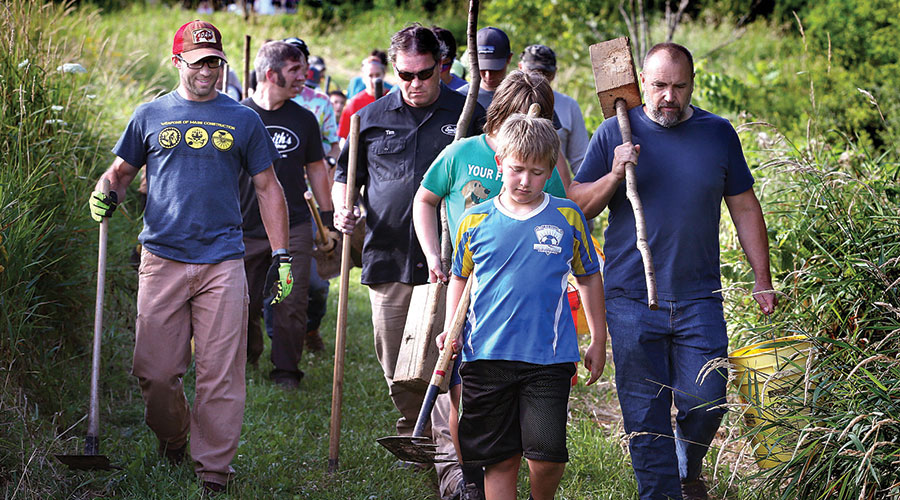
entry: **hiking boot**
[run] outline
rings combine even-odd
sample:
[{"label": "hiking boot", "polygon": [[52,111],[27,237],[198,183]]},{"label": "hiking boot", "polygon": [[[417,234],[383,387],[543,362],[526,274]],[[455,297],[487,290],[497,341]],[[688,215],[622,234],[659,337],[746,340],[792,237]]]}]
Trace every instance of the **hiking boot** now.
[{"label": "hiking boot", "polygon": [[682,481],[681,486],[683,500],[707,500],[709,499],[707,487],[704,481],[698,478],[694,480]]},{"label": "hiking boot", "polygon": [[184,460],[187,443],[178,448],[173,448],[167,442],[159,441],[158,448],[159,455],[165,457],[170,464],[175,465],[180,465]]},{"label": "hiking boot", "polygon": [[301,371],[293,372],[275,369],[270,374],[271,380],[280,387],[286,390],[295,390],[299,388],[300,382],[305,374]]},{"label": "hiking boot", "polygon": [[211,481],[203,481],[202,484],[203,491],[210,496],[215,496],[226,491],[226,487],[224,484],[218,483]]},{"label": "hiking boot", "polygon": [[307,332],[305,339],[305,347],[308,351],[313,352],[318,352],[323,351],[325,346],[321,337],[318,328]]}]

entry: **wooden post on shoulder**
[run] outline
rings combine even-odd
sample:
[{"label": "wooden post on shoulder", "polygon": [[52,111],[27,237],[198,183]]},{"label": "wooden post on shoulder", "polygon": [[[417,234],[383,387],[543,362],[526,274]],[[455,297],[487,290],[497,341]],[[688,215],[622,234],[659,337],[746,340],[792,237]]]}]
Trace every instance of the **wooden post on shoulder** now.
[{"label": "wooden post on shoulder", "polygon": [[[626,36],[589,46],[590,55],[597,94],[605,118],[616,115],[623,143],[632,143],[632,137],[628,110],[641,105],[641,97],[631,52],[630,42]],[[636,230],[636,246],[641,255],[643,264],[648,297],[648,307],[652,310],[658,309],[657,287],[654,266],[647,238],[646,224],[642,204],[638,193],[634,164],[628,163],[625,168],[626,195],[632,206],[634,214]]]}]

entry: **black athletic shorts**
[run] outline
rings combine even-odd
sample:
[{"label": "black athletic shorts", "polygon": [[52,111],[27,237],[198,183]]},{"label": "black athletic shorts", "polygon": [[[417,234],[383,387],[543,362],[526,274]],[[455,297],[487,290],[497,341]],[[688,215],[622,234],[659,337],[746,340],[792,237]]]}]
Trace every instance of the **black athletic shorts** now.
[{"label": "black athletic shorts", "polygon": [[460,407],[459,437],[462,460],[467,464],[484,466],[498,463],[521,453],[528,459],[563,463],[568,461],[566,438],[567,406],[572,377],[576,369],[574,362],[545,365],[511,361],[480,360],[461,364],[460,371],[462,382],[462,399]]}]

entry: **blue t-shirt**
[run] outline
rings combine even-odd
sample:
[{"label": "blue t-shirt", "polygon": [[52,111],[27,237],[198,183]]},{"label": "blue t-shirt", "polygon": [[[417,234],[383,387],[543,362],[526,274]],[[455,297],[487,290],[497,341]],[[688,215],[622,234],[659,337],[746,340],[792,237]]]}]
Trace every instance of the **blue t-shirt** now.
[{"label": "blue t-shirt", "polygon": [[[637,186],[645,214],[649,244],[655,267],[659,299],[664,300],[680,300],[715,297],[720,298],[719,240],[718,235],[722,197],[736,195],[749,190],[754,182],[743,155],[739,138],[729,121],[694,106],[691,118],[671,128],[665,128],[652,121],[639,106],[629,111],[634,143],[642,145],[636,170]],[[641,256],[635,245],[636,239],[633,211],[623,181],[609,202],[609,225],[605,233],[604,252],[606,256],[604,279],[607,298],[622,296],[637,298],[646,297],[646,286]],[[622,142],[617,120],[613,117],[603,122],[591,139],[585,158],[575,180],[581,183],[594,181],[611,171],[615,147]]]},{"label": "blue t-shirt", "polygon": [[147,166],[148,195],[140,241],[145,248],[155,255],[180,262],[210,264],[243,257],[242,224],[238,186],[239,171],[244,170],[251,176],[262,172],[280,156],[257,113],[223,94],[210,101],[199,102],[187,100],[174,91],[156,100],[139,106],[112,152],[133,166]]},{"label": "blue t-shirt", "polygon": [[529,214],[517,215],[505,210],[498,197],[467,210],[460,224],[452,269],[454,275],[474,279],[463,347],[463,359],[468,362],[478,360],[511,360],[546,365],[567,362],[577,362],[580,358],[576,334],[567,297],[567,279],[570,272],[577,276],[585,276],[599,272],[600,266],[582,212],[572,201],[554,197],[545,193],[543,202]]}]

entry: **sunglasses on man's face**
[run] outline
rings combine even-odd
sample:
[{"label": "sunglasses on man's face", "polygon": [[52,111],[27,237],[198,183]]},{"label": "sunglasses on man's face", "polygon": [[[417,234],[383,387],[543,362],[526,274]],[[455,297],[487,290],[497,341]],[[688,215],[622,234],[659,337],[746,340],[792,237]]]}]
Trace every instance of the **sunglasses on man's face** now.
[{"label": "sunglasses on man's face", "polygon": [[205,65],[212,69],[216,69],[224,65],[225,61],[218,57],[208,57],[194,63],[188,63],[182,56],[178,55],[176,57],[185,64],[188,68],[193,69],[201,69]]},{"label": "sunglasses on man's face", "polygon": [[410,82],[417,78],[421,81],[431,78],[434,72],[437,67],[438,63],[434,63],[436,64],[430,68],[417,72],[400,71],[395,65],[395,69],[400,79],[407,82]]}]

